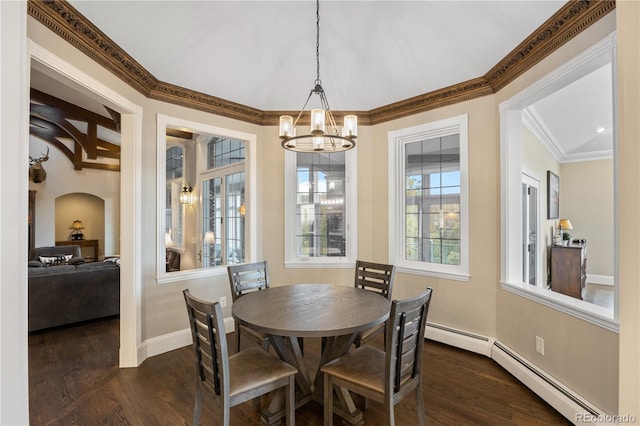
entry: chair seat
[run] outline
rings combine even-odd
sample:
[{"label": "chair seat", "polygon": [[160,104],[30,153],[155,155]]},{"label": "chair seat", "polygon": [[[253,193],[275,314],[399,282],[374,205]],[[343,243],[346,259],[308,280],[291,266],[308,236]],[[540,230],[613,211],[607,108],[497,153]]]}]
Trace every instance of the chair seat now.
[{"label": "chair seat", "polygon": [[248,392],[278,380],[286,378],[297,373],[297,369],[258,347],[251,347],[229,357],[230,381],[230,397]]},{"label": "chair seat", "polygon": [[337,379],[355,383],[359,386],[375,393],[383,394],[385,390],[385,352],[370,346],[362,346],[324,365],[321,370],[324,373],[328,373]]}]

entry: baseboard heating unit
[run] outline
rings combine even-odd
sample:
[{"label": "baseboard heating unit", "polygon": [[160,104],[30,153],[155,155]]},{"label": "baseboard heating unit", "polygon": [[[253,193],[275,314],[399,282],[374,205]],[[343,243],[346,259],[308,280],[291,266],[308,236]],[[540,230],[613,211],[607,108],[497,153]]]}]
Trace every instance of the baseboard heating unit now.
[{"label": "baseboard heating unit", "polygon": [[491,358],[565,417],[573,423],[591,423],[595,421],[602,424],[599,419],[616,418],[605,413],[544,371],[537,367],[515,351],[496,339],[428,322],[425,337],[429,339],[484,355]]}]

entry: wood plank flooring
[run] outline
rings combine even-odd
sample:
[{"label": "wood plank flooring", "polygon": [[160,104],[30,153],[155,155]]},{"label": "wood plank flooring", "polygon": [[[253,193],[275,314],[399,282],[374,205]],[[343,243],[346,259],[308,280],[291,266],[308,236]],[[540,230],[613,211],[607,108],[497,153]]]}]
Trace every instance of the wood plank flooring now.
[{"label": "wood plank flooring", "polygon": [[[30,423],[36,425],[191,425],[194,396],[193,354],[190,346],[147,359],[139,368],[118,369],[118,318],[112,318],[88,323],[31,334],[29,338],[29,367]],[[423,384],[427,422],[431,425],[569,425],[568,421],[489,358],[427,340],[424,346],[424,377]],[[322,426],[322,406],[310,403],[296,411],[296,424],[300,426]],[[232,425],[259,425],[259,417],[250,401],[232,409]],[[417,420],[414,398],[409,396],[395,408],[397,425],[415,425]],[[305,339],[305,354],[312,369],[317,368],[320,344],[319,339]],[[382,406],[370,400],[364,419],[366,425],[379,425],[382,417]],[[205,403],[201,424],[218,425],[215,409]],[[228,334],[228,341],[233,343],[233,334]],[[381,339],[373,344],[381,345]]]}]

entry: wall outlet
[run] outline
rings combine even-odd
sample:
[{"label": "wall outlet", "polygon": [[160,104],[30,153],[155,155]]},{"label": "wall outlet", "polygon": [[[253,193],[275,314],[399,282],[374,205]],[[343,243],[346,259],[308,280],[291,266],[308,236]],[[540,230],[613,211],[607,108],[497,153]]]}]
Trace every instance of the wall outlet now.
[{"label": "wall outlet", "polygon": [[220,296],[220,304],[222,308],[226,307],[227,305],[227,298],[226,296],[222,296],[221,298]]},{"label": "wall outlet", "polygon": [[544,339],[538,336],[536,336],[536,352],[541,353],[539,354],[544,355]]}]

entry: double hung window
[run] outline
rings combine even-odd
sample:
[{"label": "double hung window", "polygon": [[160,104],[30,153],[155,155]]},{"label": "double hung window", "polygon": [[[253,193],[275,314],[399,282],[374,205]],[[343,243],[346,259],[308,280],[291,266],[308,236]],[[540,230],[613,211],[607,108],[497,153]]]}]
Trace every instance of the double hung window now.
[{"label": "double hung window", "polygon": [[389,133],[390,183],[390,253],[394,263],[401,269],[430,275],[462,280],[468,279],[468,195],[467,172],[467,117],[465,115],[450,119],[418,126]]},{"label": "double hung window", "polygon": [[286,180],[285,197],[286,206],[285,245],[287,265],[293,267],[309,264],[346,265],[355,261],[356,229],[355,225],[356,209],[355,179],[350,179],[350,175],[355,174],[355,150],[345,152],[328,154],[322,153],[286,153],[286,174],[292,178]]}]

